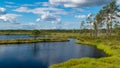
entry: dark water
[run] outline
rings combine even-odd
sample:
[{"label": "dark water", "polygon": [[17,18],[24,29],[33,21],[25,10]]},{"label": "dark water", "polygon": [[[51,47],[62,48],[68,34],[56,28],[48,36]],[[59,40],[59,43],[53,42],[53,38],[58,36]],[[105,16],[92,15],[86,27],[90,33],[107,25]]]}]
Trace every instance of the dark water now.
[{"label": "dark water", "polygon": [[13,39],[24,38],[22,39],[33,38],[31,36],[27,35],[0,35],[0,40],[8,40],[6,39],[10,40],[8,39]]},{"label": "dark water", "polygon": [[[34,38],[34,36],[28,35],[0,35],[0,40],[5,40],[18,39],[25,39]],[[36,37],[38,38],[46,38],[47,36],[46,35],[44,36],[45,35],[41,36],[43,35]]]},{"label": "dark water", "polygon": [[4,45],[0,45],[0,68],[49,68],[50,65],[63,62],[73,58],[89,57],[96,58],[103,57],[106,55],[103,52],[93,47],[89,46],[82,45],[76,44],[74,44],[74,41],[76,41],[72,39],[68,42],[52,42],[38,43],[34,44],[36,43],[28,44],[14,44]]}]

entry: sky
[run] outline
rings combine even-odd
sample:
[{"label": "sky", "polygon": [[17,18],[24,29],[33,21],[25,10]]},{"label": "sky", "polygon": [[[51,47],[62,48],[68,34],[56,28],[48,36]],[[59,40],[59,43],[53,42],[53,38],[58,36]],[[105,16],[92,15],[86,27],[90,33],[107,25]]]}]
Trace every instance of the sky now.
[{"label": "sky", "polygon": [[[87,16],[92,13],[95,16],[104,5],[109,3],[113,0],[0,0],[0,29],[3,30],[13,29],[16,30],[20,29],[25,30],[43,29],[80,29],[80,25],[81,21],[85,21]],[[117,4],[119,5],[120,4],[120,0],[117,0]]]}]

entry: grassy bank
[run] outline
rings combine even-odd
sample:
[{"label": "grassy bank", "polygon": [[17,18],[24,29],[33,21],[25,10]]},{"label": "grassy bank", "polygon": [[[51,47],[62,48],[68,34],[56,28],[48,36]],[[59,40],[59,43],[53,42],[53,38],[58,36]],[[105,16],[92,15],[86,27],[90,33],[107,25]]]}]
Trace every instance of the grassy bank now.
[{"label": "grassy bank", "polygon": [[0,40],[0,44],[20,44],[27,43],[31,43],[44,42],[66,42],[70,40],[63,38],[65,39],[61,38],[57,39],[59,38],[53,38],[47,39],[49,38],[45,38],[43,39],[19,39],[7,40]]},{"label": "grassy bank", "polygon": [[77,38],[80,39],[75,43],[80,44],[85,44],[97,47],[97,48],[103,50],[106,54],[110,55],[108,57],[98,58],[99,59],[91,58],[86,58],[88,57],[84,58],[76,59],[72,59],[62,63],[53,65],[49,68],[120,68],[120,40],[115,38],[114,37],[110,39],[106,39],[103,37],[97,39],[86,37],[79,37],[81,38]]}]

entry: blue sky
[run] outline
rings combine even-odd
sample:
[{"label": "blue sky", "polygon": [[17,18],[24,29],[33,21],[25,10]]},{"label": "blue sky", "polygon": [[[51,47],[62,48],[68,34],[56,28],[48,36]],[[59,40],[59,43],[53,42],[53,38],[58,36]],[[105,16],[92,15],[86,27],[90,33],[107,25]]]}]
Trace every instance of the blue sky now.
[{"label": "blue sky", "polygon": [[[91,13],[95,15],[97,14],[102,7],[104,5],[111,2],[111,0],[0,0],[0,29],[33,29],[79,29],[80,27],[80,22],[86,19],[87,16]],[[117,0],[118,5],[120,2],[120,0]]]}]

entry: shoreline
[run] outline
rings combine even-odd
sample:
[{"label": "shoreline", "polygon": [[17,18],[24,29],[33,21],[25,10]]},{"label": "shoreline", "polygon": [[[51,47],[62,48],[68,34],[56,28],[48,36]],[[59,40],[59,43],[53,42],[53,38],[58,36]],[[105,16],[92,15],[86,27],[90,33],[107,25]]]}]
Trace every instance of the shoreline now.
[{"label": "shoreline", "polygon": [[47,39],[17,39],[5,40],[0,40],[0,45],[3,44],[22,44],[25,43],[23,44],[32,43],[45,42],[68,42],[70,40],[61,38],[59,39],[53,38],[49,39],[45,38]]},{"label": "shoreline", "polygon": [[[105,52],[105,54],[109,55],[107,57],[95,58],[88,58],[90,57],[81,58],[71,59],[67,61],[57,64],[54,64],[49,67],[52,68],[102,68],[100,67],[108,68],[112,68],[110,67],[116,68],[120,68],[120,64],[119,66],[120,62],[120,57],[119,59],[120,55],[119,54],[120,50],[119,49],[117,53],[117,49],[115,49],[115,46],[113,49],[113,47],[115,44],[116,42],[120,42],[118,41],[111,40],[113,41],[109,40],[105,40],[104,42],[101,38],[101,40],[99,40],[99,42],[95,40],[90,40],[90,39],[86,41],[82,39],[82,40],[81,42],[79,38],[79,41],[76,42],[76,44],[82,44],[86,45],[93,46]],[[119,45],[120,43],[118,43],[118,47]],[[112,43],[113,45],[113,46],[111,45]],[[107,42],[109,43],[106,43]]]}]

